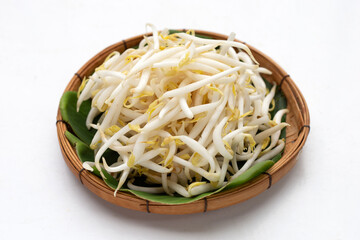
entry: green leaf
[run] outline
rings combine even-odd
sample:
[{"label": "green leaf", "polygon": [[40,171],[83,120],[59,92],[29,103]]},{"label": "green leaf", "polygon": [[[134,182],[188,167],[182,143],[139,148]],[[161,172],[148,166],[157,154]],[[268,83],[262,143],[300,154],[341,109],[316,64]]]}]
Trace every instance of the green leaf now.
[{"label": "green leaf", "polygon": [[81,142],[81,140],[71,133],[69,131],[65,131],[65,135],[72,145],[75,146],[77,142]]},{"label": "green leaf", "polygon": [[250,168],[238,177],[228,184],[225,188],[226,189],[231,189],[239,186],[243,184],[248,182],[254,178],[258,176],[262,173],[267,171],[270,167],[274,165],[274,163],[272,160],[268,160],[256,164]]},{"label": "green leaf", "polygon": [[[88,161],[89,162],[94,162],[94,152],[90,147],[68,131],[66,131],[65,134],[68,139],[73,146],[75,146],[77,154],[82,162]],[[109,149],[108,148],[102,156],[106,159],[108,164],[110,165],[114,163],[120,155],[118,153]]]},{"label": "green leaf", "polygon": [[282,152],[279,153],[274,157],[271,159],[275,164],[278,160],[280,160],[282,156]]},{"label": "green leaf", "polygon": [[76,145],[76,152],[78,156],[82,163],[87,162],[94,162],[94,152],[89,146],[82,142],[77,142]]},{"label": "green leaf", "polygon": [[107,149],[102,156],[103,159],[103,157],[105,158],[107,163],[109,166],[116,162],[117,162],[117,160],[119,156],[120,155],[116,152],[110,149]]},{"label": "green leaf", "polygon": [[[75,146],[76,152],[81,162],[94,162],[94,152],[89,146],[84,143],[78,138],[69,132],[67,131],[66,130],[65,135],[70,142],[71,144]],[[101,176],[99,171],[94,167],[93,169],[94,169],[92,173],[99,177]]]},{"label": "green leaf", "polygon": [[115,190],[118,185],[118,181],[104,169],[101,169],[106,179],[103,179],[106,184],[111,188]]},{"label": "green leaf", "polygon": [[92,139],[96,131],[95,129],[88,130],[85,123],[88,114],[91,108],[91,100],[84,101],[80,107],[79,111],[78,113],[76,109],[77,97],[77,93],[73,91],[69,91],[64,93],[61,99],[60,104],[60,109],[63,120],[69,123],[73,131],[76,135],[80,139],[87,144],[90,145]]}]

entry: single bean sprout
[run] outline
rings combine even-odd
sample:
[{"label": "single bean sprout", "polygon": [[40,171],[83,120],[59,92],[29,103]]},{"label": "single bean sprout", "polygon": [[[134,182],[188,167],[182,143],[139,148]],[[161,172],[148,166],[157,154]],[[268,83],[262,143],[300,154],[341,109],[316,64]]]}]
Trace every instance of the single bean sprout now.
[{"label": "single bean sprout", "polygon": [[[92,99],[92,106],[86,121],[86,126],[97,130],[90,147],[95,150],[95,162],[83,162],[84,169],[91,171],[96,167],[104,178],[103,169],[120,181],[113,195],[126,183],[129,189],[153,193],[177,194],[186,197],[190,197],[219,188],[243,173],[256,163],[271,159],[283,150],[285,143],[280,137],[280,131],[289,124],[281,123],[282,116],[287,113],[287,109],[279,110],[272,120],[269,113],[275,106],[274,99],[276,84],[268,90],[260,74],[272,74],[269,70],[259,66],[249,48],[244,44],[234,41],[236,35],[232,32],[227,40],[206,39],[195,36],[194,31],[170,34],[167,28],[159,33],[151,23],[145,26],[151,29],[153,36],[144,38],[137,49],[131,48],[122,53],[116,52],[111,53],[102,65],[98,67],[92,75],[84,80],[79,89],[77,108],[87,99]],[[119,156],[115,163],[108,165],[109,159],[104,159],[103,154],[107,149],[118,152]],[[145,181],[139,185],[139,178]]]}]

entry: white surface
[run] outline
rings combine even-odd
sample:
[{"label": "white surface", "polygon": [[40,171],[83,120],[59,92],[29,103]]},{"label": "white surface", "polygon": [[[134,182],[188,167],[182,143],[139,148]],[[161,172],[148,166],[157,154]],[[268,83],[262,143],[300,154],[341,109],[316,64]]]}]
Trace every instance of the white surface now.
[{"label": "white surface", "polygon": [[[359,1],[271,1],[253,1],[249,2],[229,1],[225,4],[218,1],[106,1],[17,1],[0,1],[0,53],[1,85],[0,157],[2,170],[0,176],[1,203],[0,208],[0,230],[2,239],[78,239],[82,238],[133,239],[238,239],[358,239],[359,234],[360,197],[359,126],[359,79],[358,68],[360,33]],[[232,31],[237,32],[237,38],[245,41],[272,57],[290,74],[306,98],[311,114],[311,133],[295,168],[271,189],[244,203],[213,212],[183,216],[164,216],[133,211],[114,206],[98,198],[81,185],[71,173],[62,158],[56,136],[55,119],[59,100],[64,89],[75,72],[90,58],[108,45],[144,32],[146,22],[152,22],[160,28],[191,28],[208,30],[226,34]]]}]

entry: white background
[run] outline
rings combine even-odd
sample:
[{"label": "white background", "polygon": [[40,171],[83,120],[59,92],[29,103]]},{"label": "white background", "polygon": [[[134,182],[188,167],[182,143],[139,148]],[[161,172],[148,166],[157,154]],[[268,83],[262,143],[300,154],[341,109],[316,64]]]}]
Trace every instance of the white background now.
[{"label": "white background", "polygon": [[[10,1],[0,0],[0,117],[0,158],[1,162],[0,183],[0,225],[1,239],[96,239],[226,239],[356,239],[360,236],[359,221],[360,210],[359,105],[360,7],[360,1],[248,1],[145,1],[71,1]],[[269,190],[246,202],[213,212],[182,216],[165,216],[138,212],[117,207],[98,198],[81,185],[68,169],[63,160],[57,140],[55,123],[58,104],[61,94],[75,72],[91,57],[109,45],[119,41],[144,32],[147,21],[153,23],[159,28],[187,28],[202,29],[227,34],[233,31],[237,33],[237,38],[254,46],[273,58],[290,74],[304,95],[309,106],[311,118],[311,132],[297,164],[291,172]]]}]

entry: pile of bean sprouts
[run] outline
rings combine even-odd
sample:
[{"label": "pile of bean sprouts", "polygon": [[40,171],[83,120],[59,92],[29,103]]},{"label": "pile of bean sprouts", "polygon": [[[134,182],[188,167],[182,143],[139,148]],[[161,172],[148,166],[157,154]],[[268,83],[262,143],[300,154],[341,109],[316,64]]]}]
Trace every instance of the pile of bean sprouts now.
[{"label": "pile of bean sprouts", "polygon": [[[92,99],[92,106],[86,120],[86,126],[97,130],[90,147],[95,150],[95,162],[83,162],[84,168],[92,172],[95,166],[105,179],[102,168],[119,181],[114,194],[125,184],[130,189],[153,193],[177,194],[185,197],[189,197],[220,188],[255,164],[272,158],[283,150],[285,143],[280,137],[280,130],[288,125],[281,120],[287,109],[279,110],[272,119],[269,112],[275,107],[274,99],[276,84],[268,91],[260,73],[271,74],[270,70],[260,67],[247,46],[234,40],[235,34],[231,33],[227,40],[215,40],[196,37],[194,31],[170,34],[167,28],[159,33],[151,23],[146,25],[152,29],[153,35],[143,38],[137,49],[131,48],[122,53],[112,52],[91,76],[84,80],[79,89],[77,108],[87,99]],[[120,154],[115,163],[109,165],[103,155],[108,148]],[[146,178],[144,184],[134,184],[139,177]],[[98,122],[93,120],[99,116]]]}]

